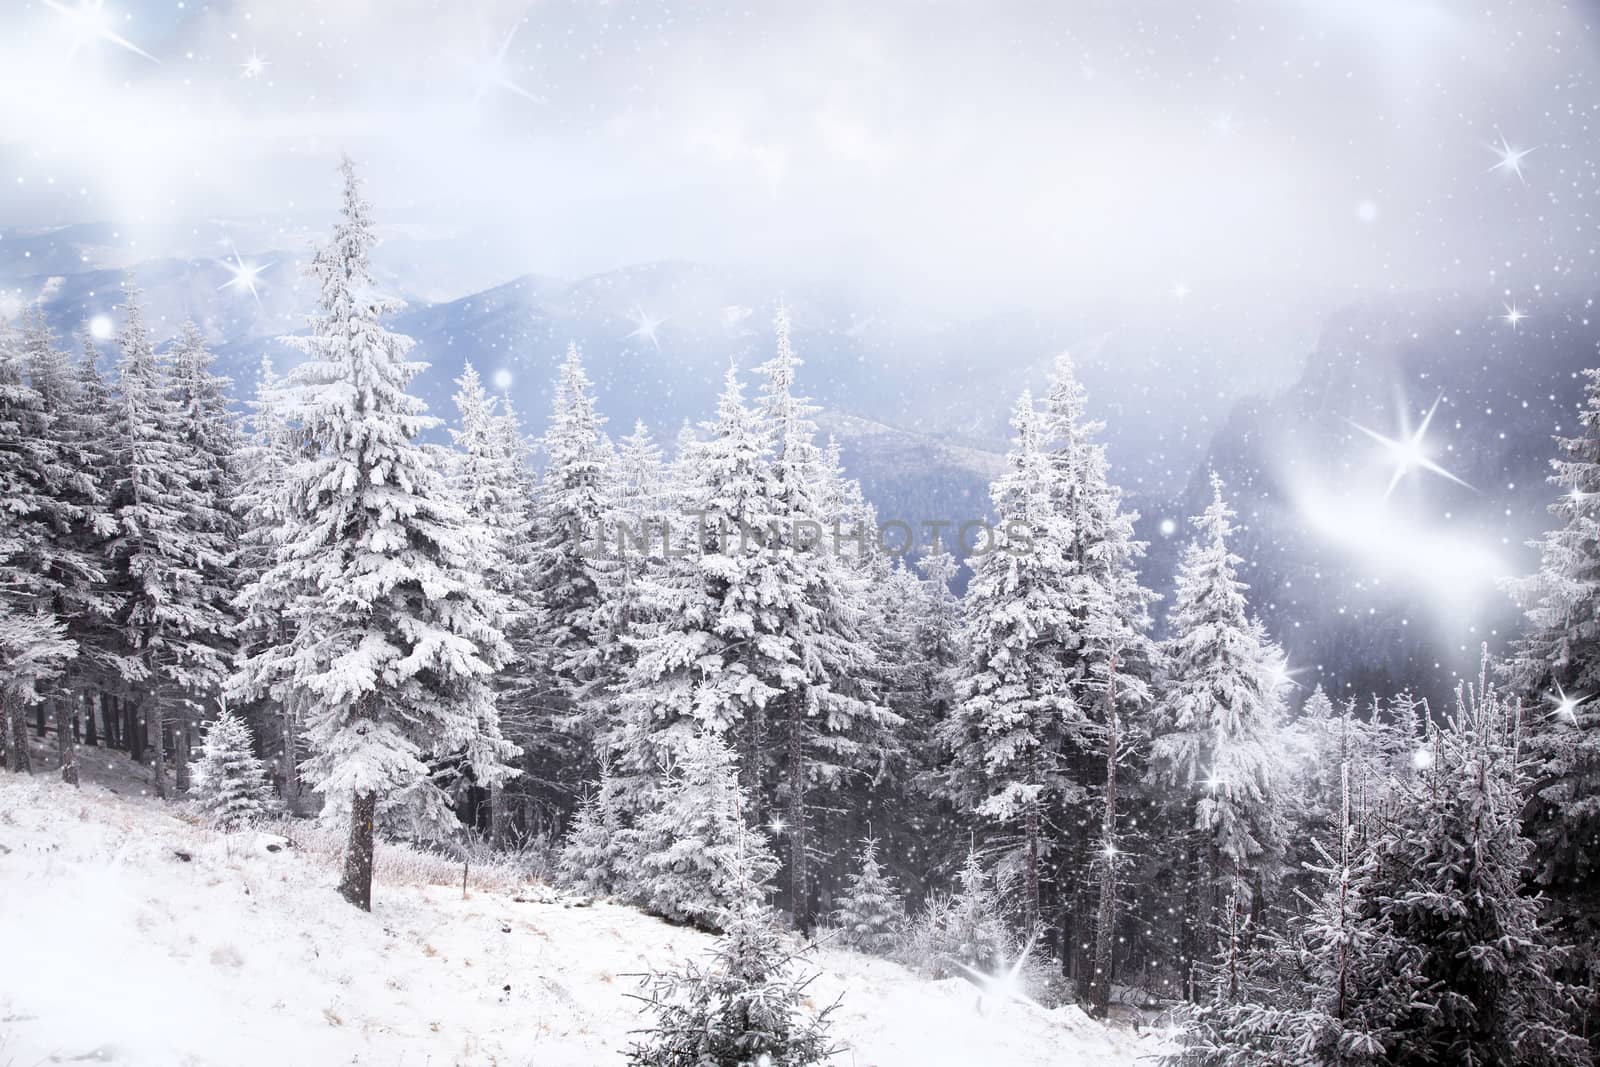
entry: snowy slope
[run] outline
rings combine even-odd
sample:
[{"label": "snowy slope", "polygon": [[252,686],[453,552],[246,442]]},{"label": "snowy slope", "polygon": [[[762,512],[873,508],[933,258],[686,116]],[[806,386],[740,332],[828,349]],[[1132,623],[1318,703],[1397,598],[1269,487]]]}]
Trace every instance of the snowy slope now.
[{"label": "snowy slope", "polygon": [[[0,1066],[83,1060],[125,1065],[448,1064],[578,1067],[616,1062],[638,1023],[629,975],[705,949],[711,939],[609,903],[577,908],[542,890],[520,891],[502,870],[475,874],[466,898],[454,870],[391,850],[388,870],[380,869],[374,914],[365,916],[336,897],[333,859],[315,832],[298,833],[307,847],[268,851],[275,840],[252,834],[221,835],[195,825],[179,807],[97,785],[74,791],[42,776],[0,781]],[[831,950],[818,958],[825,971],[813,988],[819,1000],[843,995],[836,1033],[851,1046],[836,1061],[843,1065],[1129,1065],[1155,1049],[1130,1033],[1104,1029],[1072,1007],[1046,1011],[1014,1003],[985,1003],[967,982],[924,982],[897,965]]]}]

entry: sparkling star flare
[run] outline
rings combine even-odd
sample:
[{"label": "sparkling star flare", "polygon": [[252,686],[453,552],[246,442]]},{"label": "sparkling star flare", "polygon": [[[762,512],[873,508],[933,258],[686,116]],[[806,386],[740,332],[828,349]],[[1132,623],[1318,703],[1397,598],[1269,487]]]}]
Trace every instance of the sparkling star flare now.
[{"label": "sparkling star flare", "polygon": [[505,62],[510,47],[521,24],[520,20],[513,24],[502,40],[496,53],[490,58],[476,65],[477,85],[474,101],[480,102],[490,89],[500,89],[514,94],[536,103],[544,105],[547,101],[513,81],[506,72]]},{"label": "sparkling star flare", "polygon": [[1416,431],[1411,432],[1403,408],[1401,435],[1395,438],[1388,437],[1350,420],[1351,425],[1382,445],[1394,462],[1395,468],[1385,494],[1386,499],[1403,478],[1414,468],[1423,469],[1469,489],[1470,485],[1432,460],[1426,452],[1424,439],[1429,426],[1442,398],[1442,393],[1429,409]]},{"label": "sparkling star flare", "polygon": [[1515,331],[1522,320],[1528,317],[1527,313],[1519,308],[1514,301],[1505,305],[1506,313],[1500,317]]},{"label": "sparkling star flare", "polygon": [[1576,710],[1589,699],[1591,695],[1578,695],[1565,693],[1560,684],[1556,683],[1554,693],[1547,693],[1546,698],[1555,708],[1553,715],[1570,723],[1577,723]]},{"label": "sparkling star flare", "polygon": [[1299,670],[1290,667],[1286,659],[1278,657],[1272,660],[1267,669],[1267,676],[1269,683],[1275,691],[1288,688],[1300,688],[1299,683],[1294,679]]},{"label": "sparkling star flare", "polygon": [[1504,170],[1514,175],[1525,185],[1527,184],[1521,166],[1523,159],[1538,148],[1516,149],[1511,147],[1502,133],[1499,147],[1490,145],[1490,150],[1501,156],[1499,162],[1490,167],[1488,171]]},{"label": "sparkling star flare", "polygon": [[1001,960],[993,973],[985,973],[958,961],[958,965],[983,992],[998,999],[1011,1000],[1043,1010],[1041,1006],[1027,994],[1024,988],[1021,971],[1038,938],[1039,932],[1035,930],[1017,957],[1008,966]]},{"label": "sparkling star flare", "polygon": [[232,264],[225,260],[218,260],[231,274],[230,280],[219,286],[218,290],[233,288],[247,290],[259,306],[261,302],[257,282],[260,276],[272,263],[261,264],[249,263],[242,260],[235,250]]},{"label": "sparkling star flare", "polygon": [[241,67],[242,72],[241,77],[245,79],[255,79],[260,77],[268,64],[266,60],[259,56],[253,49],[251,55]]},{"label": "sparkling star flare", "polygon": [[104,0],[80,0],[76,8],[69,7],[57,0],[43,0],[45,6],[66,17],[73,27],[74,35],[72,56],[88,41],[96,39],[111,43],[159,65],[159,59],[114,32],[112,14],[104,9]]},{"label": "sparkling star flare", "polygon": [[636,306],[632,318],[636,328],[632,331],[625,335],[625,339],[642,338],[649,341],[659,352],[660,346],[657,331],[672,316],[665,316],[658,318],[653,318],[642,309]]}]

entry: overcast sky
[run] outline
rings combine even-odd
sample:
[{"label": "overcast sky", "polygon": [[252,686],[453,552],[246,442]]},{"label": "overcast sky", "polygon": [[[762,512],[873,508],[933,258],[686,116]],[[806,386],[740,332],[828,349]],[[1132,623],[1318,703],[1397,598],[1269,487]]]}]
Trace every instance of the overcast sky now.
[{"label": "overcast sky", "polygon": [[[483,253],[507,269],[571,275],[661,257],[755,264],[864,279],[906,291],[1034,301],[1064,292],[1165,296],[1178,288],[1316,285],[1377,289],[1502,280],[1524,292],[1592,281],[1596,33],[1587,4],[1344,0],[1329,2],[806,3],[680,4],[266,0],[239,3],[166,0],[91,0],[0,0],[0,225],[107,219],[155,233],[158,223],[226,215],[268,220],[332,212],[337,154],[347,150],[364,165],[380,220],[487,232]],[[1500,168],[1502,141],[1527,156]]]}]

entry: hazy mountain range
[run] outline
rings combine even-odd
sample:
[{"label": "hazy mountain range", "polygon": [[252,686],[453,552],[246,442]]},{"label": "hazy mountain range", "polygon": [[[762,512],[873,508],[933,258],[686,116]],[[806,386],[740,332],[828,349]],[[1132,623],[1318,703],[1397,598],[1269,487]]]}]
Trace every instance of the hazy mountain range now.
[{"label": "hazy mountain range", "polygon": [[[509,394],[534,435],[542,428],[556,365],[570,341],[582,348],[613,435],[643,419],[668,447],[682,424],[708,418],[730,361],[749,374],[770,354],[772,312],[780,300],[791,310],[804,390],[818,403],[821,429],[838,439],[847,465],[885,518],[962,521],[987,511],[987,484],[1003,463],[1009,413],[1024,386],[1040,391],[1056,353],[1071,349],[1105,430],[1115,475],[1142,516],[1149,584],[1167,594],[1187,516],[1204,505],[1208,466],[1226,477],[1244,528],[1240,541],[1255,604],[1303,672],[1302,680],[1335,679],[1355,694],[1409,683],[1437,695],[1471,659],[1478,640],[1502,638],[1513,614],[1492,579],[1530,566],[1521,542],[1543,526],[1550,438],[1582,395],[1575,374],[1595,353],[1585,305],[1543,307],[1525,323],[1506,326],[1491,293],[1424,293],[1361,301],[1327,293],[1265,299],[1246,310],[1200,293],[1158,292],[1139,305],[1063,300],[1050,310],[933,308],[759,272],[684,263],[648,263],[570,281],[529,275],[475,291],[469,237],[401,228],[386,231],[376,273],[410,304],[392,325],[418,340],[418,356],[431,364],[417,385],[435,413],[450,418],[453,380],[468,359]],[[314,239],[311,227],[206,223],[153,258],[113,227],[92,224],[42,231],[0,230],[0,314],[38,301],[59,333],[74,333],[97,315],[114,327],[119,287],[131,269],[143,290],[156,336],[170,336],[187,316],[201,322],[241,397],[251,392],[263,354],[286,366],[295,357],[273,338],[302,328],[315,292],[298,269]],[[1416,468],[1374,506],[1394,467],[1386,449],[1355,425],[1397,437],[1402,409],[1416,421],[1443,394],[1425,441],[1433,460],[1472,488]],[[253,293],[236,271],[258,266]]]}]

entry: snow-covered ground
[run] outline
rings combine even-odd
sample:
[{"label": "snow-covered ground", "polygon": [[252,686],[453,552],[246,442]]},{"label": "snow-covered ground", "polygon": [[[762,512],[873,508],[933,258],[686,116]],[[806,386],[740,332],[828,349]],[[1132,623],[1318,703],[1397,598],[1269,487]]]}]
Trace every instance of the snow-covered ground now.
[{"label": "snow-covered ground", "polygon": [[[79,1061],[171,1067],[350,1064],[581,1067],[618,1062],[639,1021],[632,974],[705,950],[711,939],[616,905],[575,906],[544,890],[520,891],[501,873],[482,872],[463,896],[457,867],[446,885],[443,864],[397,864],[380,871],[374,913],[362,914],[336,897],[333,856],[315,848],[268,850],[277,841],[252,834],[222,835],[194,824],[181,807],[139,796],[137,776],[99,777],[109,785],[72,790],[44,773],[31,780],[0,776],[0,1067]],[[843,1066],[1129,1065],[1157,1050],[1150,1040],[1094,1023],[1073,1007],[1050,1010],[984,999],[965,981],[926,982],[894,964],[841,951],[823,951],[814,992],[819,1002],[842,996],[835,1033],[849,1047],[836,1060]]]}]

